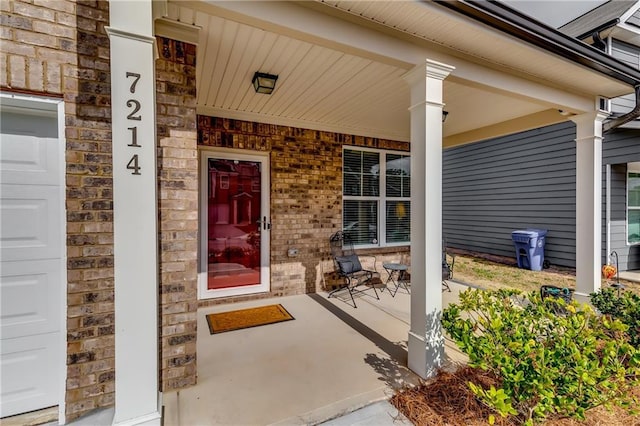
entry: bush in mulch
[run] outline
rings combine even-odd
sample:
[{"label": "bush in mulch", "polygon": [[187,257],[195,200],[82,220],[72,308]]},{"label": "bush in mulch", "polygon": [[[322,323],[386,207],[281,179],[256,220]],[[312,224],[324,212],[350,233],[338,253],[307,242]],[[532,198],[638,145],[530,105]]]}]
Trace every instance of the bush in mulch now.
[{"label": "bush in mulch", "polygon": [[511,290],[500,290],[495,292],[467,291],[460,293],[458,304],[452,304],[443,310],[442,321],[443,328],[469,358],[469,365],[490,372],[501,380],[498,386],[483,387],[481,383],[470,382],[469,387],[479,399],[505,417],[513,416],[529,425],[543,422],[545,418],[570,417],[583,420],[587,411],[602,405],[625,407],[631,409],[639,407],[637,399],[630,396],[633,388],[640,385],[640,350],[629,344],[625,323],[598,315],[588,306],[573,301],[568,303],[562,298],[543,298],[536,292],[525,294]]},{"label": "bush in mulch", "polygon": [[603,315],[609,315],[613,318],[618,319],[628,327],[627,333],[631,344],[640,349],[640,296],[629,291],[617,291],[613,288],[605,288],[598,292],[590,294],[591,302]]},{"label": "bush in mulch", "polygon": [[611,425],[640,426],[640,349],[628,343],[627,325],[606,315],[598,315],[588,306],[558,298],[542,299],[537,292],[526,294],[511,290],[501,290],[493,292],[468,290],[459,294],[460,301],[443,310],[442,327],[469,358],[468,366],[453,374],[441,372],[431,384],[398,392],[391,402],[416,425],[469,425],[496,424],[505,426],[520,425]]},{"label": "bush in mulch", "polygon": [[471,391],[468,385],[469,382],[480,383],[487,387],[497,386],[498,381],[487,372],[469,367],[463,367],[454,373],[450,373],[442,371],[429,383],[397,392],[389,401],[415,425],[426,426],[455,426],[466,425],[471,426],[486,425],[490,415],[494,415],[498,425],[505,426],[517,425],[511,420],[502,418],[492,410],[482,403]]},{"label": "bush in mulch", "polygon": [[[505,426],[515,426],[520,424],[515,418],[503,418],[485,405],[473,394],[468,385],[469,382],[480,383],[484,386],[498,385],[499,381],[484,371],[469,367],[462,367],[454,373],[450,373],[442,371],[429,383],[399,391],[389,401],[416,426],[474,426],[487,425],[490,414],[494,416],[496,425]],[[601,406],[588,412],[584,421],[569,418],[549,419],[542,424],[546,426],[636,426],[640,425],[640,417],[630,414],[627,410],[616,408],[609,410]],[[634,388],[633,393],[636,397],[640,397],[640,388]]]}]

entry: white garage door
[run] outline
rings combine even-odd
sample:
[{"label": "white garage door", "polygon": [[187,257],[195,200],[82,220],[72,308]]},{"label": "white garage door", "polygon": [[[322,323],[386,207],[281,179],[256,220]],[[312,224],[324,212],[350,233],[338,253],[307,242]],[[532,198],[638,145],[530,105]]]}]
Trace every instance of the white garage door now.
[{"label": "white garage door", "polygon": [[3,98],[1,107],[0,138],[0,342],[0,417],[7,416],[57,405],[61,394],[63,340],[62,316],[64,264],[63,179],[63,150],[58,135],[57,108],[55,104],[35,104]]}]

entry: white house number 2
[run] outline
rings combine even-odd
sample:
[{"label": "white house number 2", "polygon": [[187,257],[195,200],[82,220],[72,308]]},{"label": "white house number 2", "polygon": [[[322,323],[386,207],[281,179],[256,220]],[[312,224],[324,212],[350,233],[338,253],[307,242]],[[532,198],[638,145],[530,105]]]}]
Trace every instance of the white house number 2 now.
[{"label": "white house number 2", "polygon": [[[141,115],[139,112],[141,108],[141,102],[135,99],[127,99],[126,105],[130,112],[127,116],[127,120],[136,121],[141,121],[142,119]],[[139,163],[138,154],[134,154],[129,161],[126,166],[127,169],[132,171],[131,175],[141,175]],[[139,148],[142,146],[138,144],[137,135],[138,126],[134,126],[126,128],[131,132],[131,137],[130,142],[127,146],[135,148]],[[130,93],[134,94],[136,91],[136,86],[141,77],[140,73],[126,72],[126,79],[132,78],[133,80],[130,86]],[[133,125],[134,123],[129,123]]]}]

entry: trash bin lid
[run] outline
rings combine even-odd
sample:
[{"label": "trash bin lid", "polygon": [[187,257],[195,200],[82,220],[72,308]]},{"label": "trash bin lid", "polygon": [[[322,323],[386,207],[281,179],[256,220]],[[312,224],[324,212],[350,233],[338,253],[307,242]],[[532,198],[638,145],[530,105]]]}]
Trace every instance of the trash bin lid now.
[{"label": "trash bin lid", "polygon": [[528,229],[520,230],[516,230],[512,232],[512,236],[523,237],[535,238],[536,237],[544,237],[547,233],[548,231],[543,229],[527,228]]},{"label": "trash bin lid", "polygon": [[538,237],[545,237],[548,231],[544,229],[528,228],[527,227],[527,231],[536,233]]}]

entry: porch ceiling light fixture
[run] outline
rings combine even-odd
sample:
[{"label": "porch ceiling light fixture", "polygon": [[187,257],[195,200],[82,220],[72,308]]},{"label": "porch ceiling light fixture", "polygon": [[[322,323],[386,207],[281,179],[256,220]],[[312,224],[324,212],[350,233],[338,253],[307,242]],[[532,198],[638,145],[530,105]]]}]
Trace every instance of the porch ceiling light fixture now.
[{"label": "porch ceiling light fixture", "polygon": [[442,122],[444,123],[446,120],[448,116],[449,112],[444,110],[442,112]]},{"label": "porch ceiling light fixture", "polygon": [[278,77],[279,76],[260,72],[255,72],[252,81],[256,93],[271,94],[273,91]]}]

